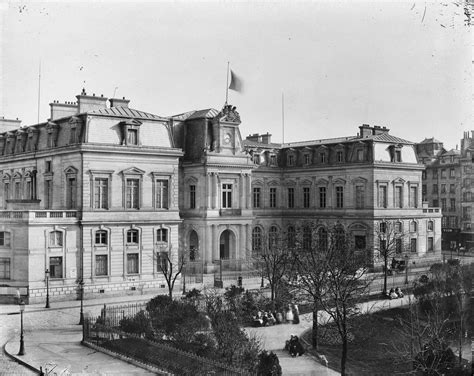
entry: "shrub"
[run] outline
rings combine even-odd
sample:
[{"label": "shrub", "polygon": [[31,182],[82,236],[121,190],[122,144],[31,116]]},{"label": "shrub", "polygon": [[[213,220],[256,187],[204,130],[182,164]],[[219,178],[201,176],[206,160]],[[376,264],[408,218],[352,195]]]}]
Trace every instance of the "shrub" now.
[{"label": "shrub", "polygon": [[136,334],[140,336],[144,335],[148,337],[152,337],[152,329],[151,325],[150,320],[146,312],[142,310],[132,317],[126,317],[121,320],[119,324],[120,325],[120,329],[128,333]]},{"label": "shrub", "polygon": [[259,362],[257,372],[257,376],[282,376],[282,370],[279,361],[278,356],[272,352],[268,353],[267,351],[262,351],[259,355]]}]

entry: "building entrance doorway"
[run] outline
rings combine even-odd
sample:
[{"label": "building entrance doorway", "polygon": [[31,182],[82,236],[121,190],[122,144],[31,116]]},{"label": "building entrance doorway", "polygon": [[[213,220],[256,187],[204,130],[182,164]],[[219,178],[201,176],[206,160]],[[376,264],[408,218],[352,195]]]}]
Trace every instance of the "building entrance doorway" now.
[{"label": "building entrance doorway", "polygon": [[220,245],[219,252],[219,258],[225,260],[229,259],[231,254],[233,253],[235,246],[235,237],[233,233],[229,230],[225,230],[221,235],[220,238],[219,247]]}]

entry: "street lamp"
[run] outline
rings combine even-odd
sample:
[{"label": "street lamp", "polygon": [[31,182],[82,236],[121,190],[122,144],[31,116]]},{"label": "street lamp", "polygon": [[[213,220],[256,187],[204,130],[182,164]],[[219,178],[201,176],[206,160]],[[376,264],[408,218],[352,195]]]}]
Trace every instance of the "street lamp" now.
[{"label": "street lamp", "polygon": [[405,284],[408,285],[408,261],[409,259],[408,254],[405,254]]},{"label": "street lamp", "polygon": [[19,304],[21,321],[20,336],[20,346],[19,350],[18,355],[23,355],[25,354],[24,343],[24,339],[23,320],[23,313],[25,309],[25,304],[23,300],[21,300]]},{"label": "street lamp", "polygon": [[45,308],[50,308],[49,299],[49,281],[50,273],[49,269],[47,269],[45,270],[46,288],[46,303]]},{"label": "street lamp", "polygon": [[84,281],[81,279],[80,283],[79,281],[80,293],[80,304],[81,302],[80,309],[80,318],[79,325],[83,325],[84,319],[83,308],[83,304],[84,286]]}]

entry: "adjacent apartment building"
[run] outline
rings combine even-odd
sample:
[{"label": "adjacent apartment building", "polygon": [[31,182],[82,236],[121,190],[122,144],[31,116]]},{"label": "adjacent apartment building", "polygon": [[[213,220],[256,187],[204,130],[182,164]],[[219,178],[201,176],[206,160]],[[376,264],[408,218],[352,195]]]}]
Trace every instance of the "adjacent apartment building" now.
[{"label": "adjacent apartment building", "polygon": [[164,117],[129,108],[129,100],[89,95],[83,90],[75,102],[51,102],[51,116],[47,122],[25,127],[16,120],[0,119],[0,201],[3,207],[0,213],[0,295],[13,295],[17,288],[32,302],[44,301],[46,293],[45,270],[49,271],[50,299],[77,299],[79,281],[84,281],[86,295],[137,293],[144,291],[165,292],[165,282],[159,268],[168,255],[174,260],[185,253],[188,263],[186,274],[196,282],[213,285],[216,273],[235,275],[251,268],[252,254],[268,233],[291,233],[306,223],[315,223],[318,241],[323,241],[334,226],[352,237],[357,248],[368,252],[372,266],[380,265],[378,234],[387,221],[393,222],[398,235],[397,257],[409,257],[411,262],[428,262],[441,256],[441,211],[423,204],[421,194],[423,164],[418,163],[413,143],[391,135],[388,129],[363,125],[355,136],[282,144],[271,143],[271,135],[253,135],[242,140],[239,128],[241,120],[236,108],[227,104],[221,110],[207,109]]},{"label": "adjacent apartment building", "polygon": [[427,167],[423,173],[423,184],[422,188],[423,200],[428,202],[432,207],[440,207],[443,213],[442,222],[442,250],[461,251],[474,250],[474,232],[472,227],[473,199],[474,194],[472,186],[474,170],[474,144],[473,139],[474,131],[470,132],[465,132],[461,141],[461,148],[447,150],[443,147],[443,143],[433,138],[426,139],[416,145],[419,160]]}]

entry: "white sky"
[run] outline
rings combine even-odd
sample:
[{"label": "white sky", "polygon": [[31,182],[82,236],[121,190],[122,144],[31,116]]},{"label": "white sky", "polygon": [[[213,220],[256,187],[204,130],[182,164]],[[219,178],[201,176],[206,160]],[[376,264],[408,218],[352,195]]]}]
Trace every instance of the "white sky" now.
[{"label": "white sky", "polygon": [[40,122],[49,118],[49,103],[54,100],[75,101],[83,86],[87,93],[112,97],[116,86],[116,96],[131,99],[130,107],[164,116],[210,107],[220,109],[225,101],[227,60],[245,83],[245,93],[229,92],[229,102],[237,107],[242,119],[241,132],[243,137],[251,133],[272,133],[274,142],[280,142],[282,137],[281,98],[285,95],[285,142],[355,135],[360,124],[387,126],[393,135],[417,142],[427,137],[437,137],[450,149],[458,145],[463,131],[472,129],[472,58],[469,31],[464,22],[463,10],[452,3],[427,3],[419,1],[379,2],[213,2],[150,2],[140,3],[103,1],[99,2],[11,2],[0,3],[0,116],[23,119],[23,125],[35,124],[37,119],[39,61],[42,65]]}]

